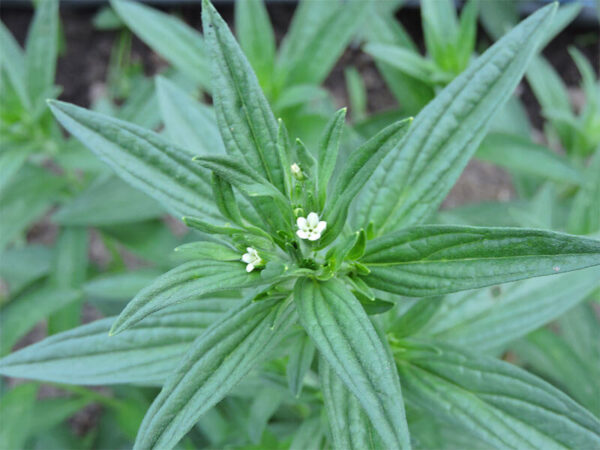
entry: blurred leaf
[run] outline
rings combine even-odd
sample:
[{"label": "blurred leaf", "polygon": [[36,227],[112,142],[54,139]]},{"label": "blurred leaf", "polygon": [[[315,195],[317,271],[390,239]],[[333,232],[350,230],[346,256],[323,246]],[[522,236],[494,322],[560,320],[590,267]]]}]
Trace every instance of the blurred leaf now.
[{"label": "blurred leaf", "polygon": [[28,436],[30,424],[33,418],[34,408],[38,388],[38,384],[26,383],[15,387],[0,397],[0,416],[2,419],[2,427],[0,427],[0,448],[9,450],[12,449],[22,449]]}]

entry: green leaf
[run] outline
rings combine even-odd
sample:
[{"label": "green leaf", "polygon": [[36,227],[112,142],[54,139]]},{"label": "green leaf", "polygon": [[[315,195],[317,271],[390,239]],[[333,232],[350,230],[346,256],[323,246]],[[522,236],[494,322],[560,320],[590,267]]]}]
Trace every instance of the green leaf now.
[{"label": "green leaf", "polygon": [[257,286],[265,283],[258,272],[247,273],[244,264],[240,262],[220,262],[208,260],[195,260],[181,265],[164,274],[136,295],[119,316],[112,327],[111,334],[117,334],[125,330],[151,314],[174,304],[197,299],[208,294],[226,290]]},{"label": "green leaf", "polygon": [[125,223],[138,222],[159,217],[165,214],[164,209],[154,200],[143,193],[138,191],[125,182],[114,176],[104,176],[97,179],[77,196],[57,211],[53,218],[57,224],[75,226],[96,226],[115,225]]},{"label": "green leaf", "polygon": [[51,95],[55,75],[58,50],[59,0],[45,0],[37,5],[35,14],[27,37],[25,49],[25,62],[27,86],[31,100],[34,105],[43,101]]},{"label": "green leaf", "polygon": [[251,442],[255,444],[259,444],[269,421],[273,415],[281,405],[283,394],[279,389],[268,386],[262,389],[254,395],[249,413],[249,419],[247,423],[247,432]]},{"label": "green leaf", "polygon": [[466,68],[472,55],[474,53],[477,35],[478,0],[470,0],[464,4],[461,14],[459,24],[456,44],[456,64],[455,68],[461,71]]},{"label": "green leaf", "polygon": [[398,351],[398,367],[408,401],[417,405],[440,419],[465,429],[496,448],[544,449],[567,448],[594,448],[600,445],[600,421],[566,395],[540,379],[511,364],[493,358],[476,356],[464,351],[433,342],[408,341]]},{"label": "green leaf", "polygon": [[319,374],[322,391],[332,436],[334,449],[351,449],[362,450],[381,449],[385,448],[376,432],[356,397],[348,391],[340,379],[330,367],[322,356],[319,361]]},{"label": "green leaf", "polygon": [[[523,361],[532,372],[540,374],[555,385],[560,386],[582,405],[597,416],[600,416],[600,387],[596,381],[600,375],[597,364],[593,363],[598,361],[598,354],[587,354],[583,358],[578,354],[577,349],[569,345],[564,338],[547,328],[541,328],[511,346],[511,351],[515,353],[519,359]],[[593,311],[588,310],[584,312],[590,315],[591,320],[596,320],[593,316]],[[575,328],[583,326],[578,323]],[[595,338],[599,338],[597,331]],[[597,322],[594,327],[598,328]]]},{"label": "green leaf", "polygon": [[0,398],[0,417],[2,417],[2,426],[0,430],[0,448],[5,449],[19,449],[24,448],[29,432],[30,423],[32,422],[36,397],[39,386],[36,384],[29,383],[19,385],[4,394]]},{"label": "green leaf", "polygon": [[372,221],[380,234],[421,222],[435,211],[456,180],[479,145],[495,113],[507,100],[520,79],[546,27],[551,20],[556,6],[548,5],[529,17],[494,45],[475,61],[417,115],[399,151],[389,153],[365,188],[361,196],[358,220],[359,225],[364,227]]},{"label": "green leaf", "polygon": [[38,323],[52,313],[80,298],[80,294],[77,290],[69,289],[54,289],[47,287],[42,287],[24,294],[16,298],[7,305],[2,311],[0,318],[0,356],[8,353],[15,343]]},{"label": "green leaf", "polygon": [[2,22],[0,22],[0,69],[5,71],[18,96],[23,109],[27,109],[31,108],[31,102],[27,88],[25,72],[25,59],[22,51],[17,42]]},{"label": "green leaf", "polygon": [[326,127],[321,138],[318,149],[318,157],[317,192],[318,204],[322,207],[324,206],[327,194],[327,189],[330,179],[333,175],[337,160],[340,142],[345,123],[345,119],[347,110],[346,108],[339,109],[329,122]]},{"label": "green leaf", "polygon": [[204,0],[202,11],[203,25],[211,58],[213,63],[214,102],[218,125],[228,154],[251,167],[281,191],[285,193],[284,174],[276,144],[278,127],[270,107],[246,58],[236,42],[227,25],[208,1]]},{"label": "green leaf", "polygon": [[201,415],[221,400],[269,351],[284,335],[288,327],[296,319],[292,308],[286,308],[279,323],[274,322],[282,305],[276,306],[273,301],[251,302],[244,303],[213,323],[195,342],[171,375],[149,409],[139,430],[134,449],[158,448],[165,449],[173,448],[177,443],[194,425]]},{"label": "green leaf", "polygon": [[349,155],[337,178],[325,207],[323,217],[327,222],[328,226],[325,235],[319,243],[323,247],[334,240],[341,231],[345,224],[351,202],[363,187],[388,153],[393,152],[406,134],[412,119],[407,119],[395,123],[385,128]]},{"label": "green leaf", "polygon": [[433,335],[437,340],[467,347],[473,350],[486,351],[502,349],[512,342],[545,324],[557,319],[574,306],[583,301],[596,289],[600,286],[600,268],[590,268],[585,270],[555,276],[551,279],[540,278],[526,280],[503,286],[496,286],[486,290],[481,290],[463,294],[455,294],[446,297],[435,315],[421,332],[425,335]]},{"label": "green leaf", "polygon": [[8,286],[8,294],[10,299],[31,283],[49,273],[51,265],[52,253],[47,247],[39,245],[28,245],[28,246],[17,248],[12,248],[0,253],[0,277]]},{"label": "green leaf", "polygon": [[7,245],[37,219],[45,213],[56,200],[65,183],[64,179],[53,175],[43,169],[32,166],[24,166],[4,190],[0,192],[0,250],[4,249]]},{"label": "green leaf", "polygon": [[2,142],[3,149],[0,155],[0,192],[7,186],[8,186],[14,177],[25,163],[29,154],[28,149],[20,146],[11,148]]},{"label": "green leaf", "polygon": [[406,423],[401,390],[396,373],[395,366],[383,342],[358,301],[348,290],[341,281],[334,279],[324,282],[319,282],[309,279],[299,279],[294,288],[294,299],[301,323],[321,354],[352,394],[356,396],[387,448],[410,448],[408,429]]},{"label": "green leaf", "polygon": [[184,258],[195,259],[208,259],[220,261],[241,261],[241,254],[240,252],[229,247],[221,244],[205,241],[198,241],[184,244],[176,248],[175,251]]},{"label": "green leaf", "polygon": [[598,174],[600,171],[600,150],[597,150],[595,154],[591,159],[583,177],[583,185],[577,193],[574,199],[567,221],[567,230],[572,233],[579,234],[588,234],[600,231],[600,202],[597,201],[600,197],[600,178]]},{"label": "green leaf", "polygon": [[201,333],[224,313],[239,303],[237,299],[216,298],[198,300],[168,308],[158,317],[150,317],[140,324],[125,331],[117,336],[107,336],[114,318],[105,318],[53,336],[18,351],[0,360],[0,373],[7,376],[35,379],[42,381],[86,385],[121,384],[125,383],[152,386],[161,386],[192,343]]},{"label": "green leaf", "polygon": [[455,61],[456,55],[454,45],[457,40],[459,32],[459,27],[454,4],[451,0],[423,0],[421,10],[422,25],[427,51],[440,67],[444,69],[450,69]]},{"label": "green leaf", "polygon": [[358,70],[355,67],[351,66],[344,70],[346,84],[346,88],[348,95],[352,120],[354,122],[362,121],[367,115],[367,94],[364,81]]},{"label": "green leaf", "polygon": [[172,142],[184,149],[192,156],[201,155],[226,154],[216,121],[214,112],[211,108],[192,97],[173,82],[161,76],[157,76],[155,80],[157,93],[162,117],[167,134]]},{"label": "green leaf", "polygon": [[372,272],[364,279],[371,287],[402,295],[418,297],[436,295],[487,286],[521,279],[566,272],[600,264],[600,241],[559,233],[534,229],[448,226],[421,226],[398,231],[369,242],[365,254],[361,260]]},{"label": "green leaf", "polygon": [[325,79],[348,44],[360,24],[365,18],[370,1],[358,0],[351,0],[347,2],[334,1],[322,2],[311,0],[303,0],[296,11],[288,32],[282,43],[277,63],[279,76],[284,86],[307,84],[319,85]]},{"label": "green leaf", "polygon": [[262,0],[247,0],[235,3],[235,28],[240,45],[253,68],[263,89],[268,90],[271,85],[271,78],[273,73],[275,54],[275,35],[265,6]]},{"label": "green leaf", "polygon": [[311,339],[303,334],[296,339],[294,344],[291,349],[288,362],[286,369],[286,373],[289,387],[292,394],[297,398],[299,398],[301,393],[304,379],[312,364],[315,352],[315,348]]},{"label": "green leaf", "polygon": [[210,90],[212,83],[209,67],[210,63],[204,41],[200,33],[188,26],[183,21],[134,1],[116,0],[111,0],[111,4],[121,19],[131,28],[134,33],[155,51],[193,80],[197,82],[205,89]]},{"label": "green leaf", "polygon": [[[52,272],[48,284],[57,288],[67,288],[80,289],[86,278],[88,266],[88,231],[84,228],[64,227],[60,232],[55,250],[55,257]],[[48,334],[52,334],[76,327],[81,322],[81,301],[84,296],[80,296],[79,301],[72,302],[57,311],[49,317],[47,326]]]},{"label": "green leaf", "polygon": [[497,164],[519,173],[536,176],[546,180],[569,183],[579,185],[582,178],[582,173],[570,164],[568,160],[544,146],[533,143],[531,139],[504,133],[490,133],[483,141],[476,154],[479,159]]},{"label": "green leaf", "polygon": [[364,51],[374,57],[378,62],[386,64],[394,68],[411,77],[433,84],[436,67],[431,61],[421,56],[415,51],[394,45],[377,43],[370,43],[365,46]]},{"label": "green leaf", "polygon": [[157,200],[176,215],[196,215],[212,219],[220,219],[220,214],[210,200],[212,196],[207,174],[189,159],[185,152],[167,143],[155,133],[131,124],[63,102],[51,101],[50,106],[55,116],[63,126],[101,159],[111,166],[117,175],[136,188]]}]

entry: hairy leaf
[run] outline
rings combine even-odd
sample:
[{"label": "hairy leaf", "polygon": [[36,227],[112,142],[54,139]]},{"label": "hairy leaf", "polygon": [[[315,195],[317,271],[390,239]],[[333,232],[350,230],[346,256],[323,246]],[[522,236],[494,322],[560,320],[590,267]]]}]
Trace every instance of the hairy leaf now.
[{"label": "hairy leaf", "polygon": [[315,344],[320,353],[353,395],[355,395],[376,429],[387,448],[410,448],[401,390],[394,364],[383,342],[358,301],[341,281],[334,279],[324,282],[301,278],[296,284],[294,290],[294,298],[301,323]]},{"label": "hairy leaf", "polygon": [[280,305],[274,307],[273,301],[245,302],[215,322],[194,342],[184,358],[167,380],[160,394],[156,398],[146,415],[138,433],[134,449],[160,448],[164,449],[173,448],[177,443],[194,425],[203,414],[218,402],[242,379],[284,334],[288,326],[296,319],[292,308],[286,308],[281,319],[275,322]]},{"label": "hairy leaf", "polygon": [[51,101],[50,106],[55,116],[63,126],[101,159],[111,166],[117,175],[129,183],[157,200],[177,216],[196,215],[213,219],[220,218],[220,214],[211,201],[211,192],[208,177],[183,151],[167,143],[155,133],[137,126],[63,102]]},{"label": "hairy leaf", "polygon": [[181,265],[164,274],[140,292],[126,307],[115,322],[110,334],[117,334],[132,326],[149,315],[170,305],[200,298],[205,295],[220,291],[255,286],[265,283],[258,272],[247,273],[244,264],[237,262],[202,260],[195,260]]},{"label": "hairy leaf", "polygon": [[203,25],[212,62],[214,90],[213,99],[219,127],[227,152],[255,170],[282,192],[284,192],[284,175],[276,145],[278,127],[270,107],[246,58],[236,42],[227,25],[208,1],[204,0],[202,10]]},{"label": "hairy leaf", "polygon": [[600,445],[600,422],[591,414],[563,393],[540,379],[511,364],[493,358],[476,356],[464,351],[433,342],[407,342],[399,354],[401,358],[398,362],[400,376],[404,384],[408,401],[413,402],[443,420],[464,428],[496,448],[544,449],[583,448],[594,448]]},{"label": "hairy leaf", "polygon": [[372,272],[364,279],[371,287],[406,296],[430,296],[470,289],[521,279],[566,272],[600,264],[600,241],[565,234],[533,229],[447,226],[422,226],[402,230],[376,239],[368,243],[365,254],[361,260]]},{"label": "hairy leaf", "polygon": [[372,221],[380,234],[423,221],[435,211],[458,177],[482,140],[494,114],[507,100],[520,79],[545,30],[557,6],[549,5],[532,15],[495,44],[474,62],[419,113],[404,140],[401,150],[389,153],[367,185],[358,202],[358,224],[365,227]]},{"label": "hairy leaf", "polygon": [[114,318],[105,318],[53,336],[18,351],[0,360],[0,373],[7,376],[70,384],[98,385],[103,384],[133,384],[153,386],[161,386],[193,341],[210,325],[229,309],[238,305],[239,301],[225,298],[204,299],[170,307],[158,317],[152,317],[116,336],[107,336]]}]

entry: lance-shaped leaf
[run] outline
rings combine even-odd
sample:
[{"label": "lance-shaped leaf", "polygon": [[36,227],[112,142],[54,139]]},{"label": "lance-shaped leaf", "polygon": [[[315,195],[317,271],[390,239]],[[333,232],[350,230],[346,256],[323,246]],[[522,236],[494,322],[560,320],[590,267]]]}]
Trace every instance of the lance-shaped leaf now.
[{"label": "lance-shaped leaf", "polygon": [[186,152],[165,142],[159,135],[143,128],[63,102],[51,101],[50,106],[55,116],[63,126],[101,159],[111,166],[117,175],[129,183],[157,200],[177,216],[192,215],[217,219],[221,217],[211,200],[212,196],[208,176],[198,165],[193,163]]},{"label": "lance-shaped leaf", "polygon": [[213,66],[213,99],[219,127],[227,152],[254,169],[282,192],[284,192],[284,175],[276,144],[277,140],[278,126],[269,105],[247,60],[228,27],[208,0],[204,0],[202,10],[203,25]]},{"label": "lance-shaped leaf", "polygon": [[541,449],[596,448],[600,445],[600,422],[590,413],[566,395],[542,380],[511,364],[489,357],[480,357],[461,350],[433,342],[405,342],[399,354],[398,366],[407,400],[445,421],[464,428],[486,442],[497,448]]},{"label": "lance-shaped leaf", "polygon": [[353,200],[369,179],[387,154],[397,149],[408,129],[413,119],[405,119],[389,126],[382,130],[352,153],[348,157],[337,179],[325,208],[322,218],[328,222],[328,228],[320,243],[323,247],[334,240],[344,227],[350,206]]},{"label": "lance-shaped leaf", "polygon": [[185,149],[193,156],[202,155],[225,154],[224,148],[217,124],[214,112],[210,107],[193,98],[173,82],[159,75],[156,79],[156,89],[162,117],[168,135],[171,141]]},{"label": "lance-shaped leaf", "polygon": [[293,308],[270,300],[259,302],[245,302],[214,323],[196,340],[182,361],[167,380],[162,390],[148,411],[141,425],[134,448],[139,449],[171,449],[189,431],[203,414],[223,398],[269,351],[284,335],[288,327],[295,319]]},{"label": "lance-shaped leaf", "polygon": [[144,289],[130,302],[116,320],[110,334],[118,334],[153,313],[174,304],[196,299],[208,294],[225,290],[237,289],[259,285],[265,283],[258,272],[247,273],[244,264],[238,262],[203,260],[195,260],[181,265],[164,274]]},{"label": "lance-shaped leaf", "polygon": [[347,108],[342,108],[334,115],[326,127],[320,141],[318,151],[318,173],[317,177],[318,197],[318,203],[321,207],[324,206],[326,197],[328,184],[333,173],[336,165],[341,137],[345,123]]},{"label": "lance-shaped leaf", "polygon": [[368,243],[365,254],[361,260],[372,272],[363,279],[372,287],[397,294],[416,297],[436,295],[481,287],[521,279],[566,272],[600,264],[600,241],[566,234],[533,229],[509,228],[446,226],[423,226],[405,229],[376,239]]},{"label": "lance-shaped leaf", "polygon": [[394,363],[385,346],[360,303],[340,280],[334,279],[322,282],[305,278],[298,281],[294,289],[294,298],[301,323],[314,342],[318,350],[353,395],[355,395],[387,448],[392,449],[410,447],[401,389]]},{"label": "lance-shaped leaf", "polygon": [[206,89],[210,89],[211,81],[209,66],[210,62],[208,57],[205,43],[200,33],[190,27],[181,20],[159,11],[134,1],[120,0],[111,0],[111,4],[119,16],[135,34],[156,52],[185,74],[202,85]]},{"label": "lance-shaped leaf", "polygon": [[381,449],[385,448],[356,397],[347,389],[339,378],[329,366],[322,356],[319,361],[319,377],[333,441],[333,448],[341,450],[362,450]]},{"label": "lance-shaped leaf", "polygon": [[0,361],[0,373],[6,376],[34,379],[41,381],[89,385],[119,384],[126,383],[151,386],[161,386],[193,341],[206,328],[228,310],[239,304],[238,299],[216,298],[189,302],[185,304],[172,306],[163,312],[160,317],[152,317],[116,336],[109,337],[108,333],[114,318],[105,318],[53,336],[11,354]]},{"label": "lance-shaped leaf", "polygon": [[300,395],[305,375],[309,371],[314,358],[315,348],[313,343],[307,335],[303,334],[297,338],[291,349],[288,362],[286,369],[286,373],[289,387],[292,394],[298,398]]},{"label": "lance-shaped leaf", "polygon": [[558,318],[574,306],[583,301],[600,286],[600,266],[556,276],[550,279],[542,278],[525,280],[504,286],[493,287],[487,290],[480,290],[467,293],[450,295],[445,298],[435,315],[420,333],[427,335],[434,335],[436,340],[467,347],[472,350],[487,351],[501,349],[511,342],[523,337],[541,326]]},{"label": "lance-shaped leaf", "polygon": [[58,50],[59,4],[58,0],[45,0],[37,4],[35,16],[27,38],[25,50],[25,62],[27,85],[32,103],[43,102],[45,96],[50,96],[54,80]]},{"label": "lance-shaped leaf", "polygon": [[31,103],[26,84],[25,69],[25,59],[21,49],[16,41],[4,24],[0,21],[0,69],[4,70],[13,88],[17,94],[23,109],[27,109],[31,107]]},{"label": "lance-shaped leaf", "polygon": [[365,226],[373,221],[380,234],[420,222],[435,211],[446,195],[481,142],[492,118],[496,112],[507,100],[520,79],[547,26],[551,21],[556,5],[549,5],[529,17],[494,45],[473,63],[418,114],[407,135],[400,151],[392,152],[384,159],[360,197],[358,205],[358,225]]}]

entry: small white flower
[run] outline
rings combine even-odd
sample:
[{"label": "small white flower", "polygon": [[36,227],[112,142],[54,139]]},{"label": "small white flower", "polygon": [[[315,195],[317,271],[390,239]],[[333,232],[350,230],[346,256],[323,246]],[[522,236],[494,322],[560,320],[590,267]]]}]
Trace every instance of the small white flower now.
[{"label": "small white flower", "polygon": [[296,235],[302,239],[307,239],[311,241],[317,241],[321,236],[322,232],[326,229],[327,223],[324,221],[319,221],[319,217],[316,212],[312,212],[305,218],[300,216],[297,220],[298,231]]},{"label": "small white flower", "polygon": [[301,170],[298,164],[297,163],[293,163],[291,166],[291,171],[293,175],[299,175],[301,172]]},{"label": "small white flower", "polygon": [[255,268],[263,263],[263,261],[254,248],[248,246],[247,253],[244,254],[241,259],[243,262],[247,264],[246,269],[247,272],[251,272]]}]

